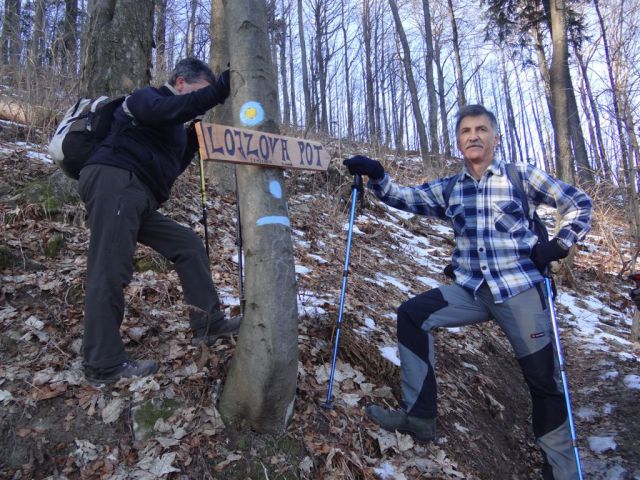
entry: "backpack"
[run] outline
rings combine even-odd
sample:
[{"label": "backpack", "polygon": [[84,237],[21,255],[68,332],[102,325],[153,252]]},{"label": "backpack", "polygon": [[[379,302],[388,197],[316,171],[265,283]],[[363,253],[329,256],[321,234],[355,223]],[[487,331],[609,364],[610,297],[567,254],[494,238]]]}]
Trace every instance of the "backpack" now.
[{"label": "backpack", "polygon": [[[531,217],[530,215],[528,198],[523,185],[521,176],[515,164],[511,163],[506,164],[506,173],[509,180],[514,187],[523,207],[525,215],[529,220],[530,229],[538,236],[537,244],[549,242],[549,235],[546,226],[535,210]],[[449,206],[449,200],[455,184],[462,175],[461,172],[450,179],[443,192],[443,196],[445,201],[445,205]]]},{"label": "backpack", "polygon": [[121,95],[112,97],[104,96],[93,98],[80,98],[72,107],[68,109],[58,126],[49,144],[48,150],[51,157],[67,176],[78,180],[80,171],[102,140],[106,138],[111,128],[114,112],[124,101],[127,96]]}]

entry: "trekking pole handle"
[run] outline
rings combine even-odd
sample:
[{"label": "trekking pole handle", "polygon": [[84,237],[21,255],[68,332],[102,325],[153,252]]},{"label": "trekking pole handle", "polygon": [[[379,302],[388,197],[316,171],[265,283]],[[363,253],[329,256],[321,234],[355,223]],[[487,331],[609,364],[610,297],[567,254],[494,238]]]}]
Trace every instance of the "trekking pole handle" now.
[{"label": "trekking pole handle", "polygon": [[358,174],[356,174],[355,173],[352,187],[352,191],[355,188],[360,196],[360,200],[361,210],[364,210],[364,185],[362,175]]}]

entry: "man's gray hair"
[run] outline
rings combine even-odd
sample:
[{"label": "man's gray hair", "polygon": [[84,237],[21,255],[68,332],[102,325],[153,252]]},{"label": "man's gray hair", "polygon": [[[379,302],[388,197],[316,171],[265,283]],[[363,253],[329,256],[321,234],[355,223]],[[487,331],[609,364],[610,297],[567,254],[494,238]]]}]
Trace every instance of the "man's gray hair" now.
[{"label": "man's gray hair", "polygon": [[202,61],[196,58],[189,57],[179,61],[175,66],[168,81],[171,86],[175,86],[178,77],[183,77],[186,82],[190,84],[200,80],[204,80],[211,84],[215,83],[216,79],[210,67]]},{"label": "man's gray hair", "polygon": [[475,117],[485,115],[489,118],[493,129],[497,132],[499,131],[499,128],[497,120],[494,114],[490,111],[486,109],[483,105],[475,104],[470,104],[472,105],[467,105],[460,108],[456,115],[456,120],[455,129],[456,135],[458,134],[461,121],[466,117],[470,116]]}]

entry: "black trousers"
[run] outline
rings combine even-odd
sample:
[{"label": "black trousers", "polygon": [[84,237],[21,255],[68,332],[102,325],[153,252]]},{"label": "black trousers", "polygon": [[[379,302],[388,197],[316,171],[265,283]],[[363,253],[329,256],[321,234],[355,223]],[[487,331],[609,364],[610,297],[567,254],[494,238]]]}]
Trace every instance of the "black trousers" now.
[{"label": "black trousers", "polygon": [[87,210],[91,229],[87,268],[83,346],[84,367],[108,369],[127,361],[124,345],[119,332],[124,313],[124,287],[129,284],[133,273],[133,256],[138,241],[152,248],[173,263],[181,282],[186,302],[190,307],[190,326],[196,330],[206,326],[207,322],[216,323],[223,320],[223,314],[219,309],[219,301],[211,276],[208,259],[202,240],[190,229],[177,223],[157,211],[159,206],[151,193],[131,171],[105,165],[90,165],[82,169],[79,181],[79,192]]}]

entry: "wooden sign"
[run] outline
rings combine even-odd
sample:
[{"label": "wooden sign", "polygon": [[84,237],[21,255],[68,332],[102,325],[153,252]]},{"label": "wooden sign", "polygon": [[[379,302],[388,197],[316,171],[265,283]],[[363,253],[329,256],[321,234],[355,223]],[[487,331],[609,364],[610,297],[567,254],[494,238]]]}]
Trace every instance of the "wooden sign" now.
[{"label": "wooden sign", "polygon": [[240,128],[201,122],[197,122],[196,127],[200,148],[200,154],[203,160],[207,160],[276,167],[322,171],[327,170],[330,162],[330,157],[328,153],[320,143],[307,140]]}]

